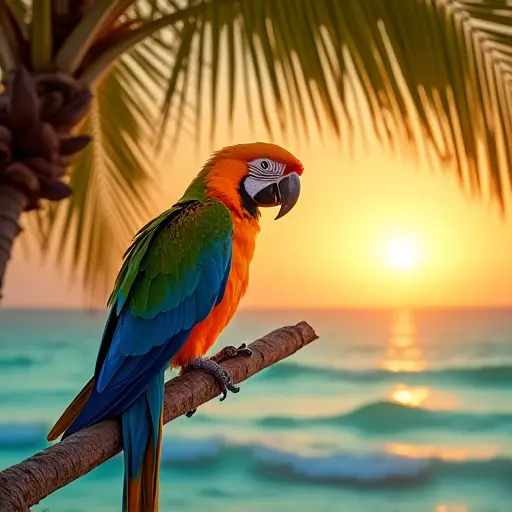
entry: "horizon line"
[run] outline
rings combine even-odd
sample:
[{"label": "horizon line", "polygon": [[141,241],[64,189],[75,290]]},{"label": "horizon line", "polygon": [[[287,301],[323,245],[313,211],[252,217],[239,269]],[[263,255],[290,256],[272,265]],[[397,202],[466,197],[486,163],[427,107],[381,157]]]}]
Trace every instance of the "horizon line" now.
[{"label": "horizon line", "polygon": [[[456,305],[444,305],[340,305],[318,306],[290,306],[286,307],[248,306],[241,306],[237,311],[263,311],[268,312],[307,311],[342,311],[395,310],[501,310],[507,310],[512,309],[512,304]],[[102,311],[108,311],[109,308],[105,306],[43,306],[0,306],[0,311],[83,311],[87,312]]]}]

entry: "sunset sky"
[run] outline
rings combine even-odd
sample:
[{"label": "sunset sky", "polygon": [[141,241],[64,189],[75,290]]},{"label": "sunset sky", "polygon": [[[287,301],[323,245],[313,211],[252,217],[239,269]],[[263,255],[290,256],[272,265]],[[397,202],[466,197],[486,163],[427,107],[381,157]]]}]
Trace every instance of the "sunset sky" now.
[{"label": "sunset sky", "polygon": [[[307,145],[291,137],[287,143],[277,136],[275,142],[285,145],[304,162],[302,197],[292,213],[278,221],[273,221],[276,211],[264,211],[248,295],[243,302],[244,307],[282,307],[497,306],[512,305],[512,220],[503,221],[488,201],[471,200],[461,192],[453,176],[436,172],[405,157],[398,157],[384,151],[375,143],[367,150],[357,141],[353,158],[332,137],[315,135]],[[4,305],[15,307],[76,307],[84,304],[79,284],[69,283],[61,272],[49,266],[40,267],[35,256],[28,262],[17,247],[7,278]],[[263,128],[258,125],[253,133],[245,124],[243,106],[235,114],[237,121],[233,137],[224,130],[217,131],[214,147],[204,144],[197,148],[185,137],[170,160],[163,159],[161,166],[161,181],[170,205],[177,199],[213,149],[229,144],[268,139]]]}]

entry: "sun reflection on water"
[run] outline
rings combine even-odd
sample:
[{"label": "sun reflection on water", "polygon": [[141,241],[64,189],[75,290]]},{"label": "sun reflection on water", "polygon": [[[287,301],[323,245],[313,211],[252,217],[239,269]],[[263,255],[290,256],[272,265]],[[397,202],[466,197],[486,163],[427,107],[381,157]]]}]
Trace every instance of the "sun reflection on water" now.
[{"label": "sun reflection on water", "polygon": [[425,370],[428,366],[416,324],[413,311],[402,309],[393,312],[391,319],[389,340],[383,357],[380,362],[380,367],[396,374],[397,379],[396,383],[388,392],[387,399],[401,405],[411,407],[425,407],[444,410],[456,410],[459,406],[459,400],[456,393],[450,393],[426,386],[420,382],[415,386],[401,382],[401,375],[421,372]]},{"label": "sun reflection on water", "polygon": [[412,311],[408,310],[398,310],[393,313],[391,324],[391,328],[390,337],[384,360],[381,363],[381,367],[392,372],[418,372],[423,370],[426,366],[422,349],[419,343],[415,321]]},{"label": "sun reflection on water", "polygon": [[398,384],[391,392],[391,398],[393,401],[402,405],[413,407],[417,407],[422,405],[430,395],[430,391],[427,387],[411,388],[406,386],[402,384]]},{"label": "sun reflection on water", "polygon": [[469,508],[467,504],[440,504],[436,506],[435,512],[469,512]]},{"label": "sun reflection on water", "polygon": [[490,460],[498,455],[496,448],[492,446],[479,446],[471,447],[449,446],[427,445],[420,445],[401,443],[386,443],[386,452],[399,456],[418,459],[435,459],[456,462],[461,462],[469,460]]}]

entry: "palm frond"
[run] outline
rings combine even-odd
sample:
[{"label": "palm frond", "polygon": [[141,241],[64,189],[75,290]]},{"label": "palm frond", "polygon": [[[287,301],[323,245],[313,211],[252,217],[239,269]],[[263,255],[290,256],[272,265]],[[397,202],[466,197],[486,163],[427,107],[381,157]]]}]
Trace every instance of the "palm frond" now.
[{"label": "palm frond", "polygon": [[24,40],[29,40],[29,33],[27,25],[27,17],[30,10],[26,2],[22,0],[6,0],[6,4],[10,10],[12,17],[16,21],[18,29]]},{"label": "palm frond", "polygon": [[17,37],[16,35],[17,23],[10,6],[4,0],[0,0],[0,68],[4,74],[14,69],[19,50]]},{"label": "palm frond", "polygon": [[[159,15],[118,42],[85,72],[86,77],[95,78],[115,55],[154,31],[173,26],[172,47],[177,56],[162,107],[162,120],[180,118],[180,105],[184,99],[197,105],[197,120],[202,120],[203,84],[208,79],[210,88],[212,132],[218,120],[217,105],[219,69],[227,70],[230,120],[236,100],[235,89],[241,76],[255,85],[260,112],[271,137],[276,125],[284,132],[299,123],[307,135],[313,122],[321,132],[327,128],[342,137],[349,135],[341,126],[360,127],[394,149],[435,157],[443,166],[457,171],[461,182],[473,193],[489,192],[504,208],[504,193],[509,188],[512,158],[512,101],[510,91],[512,64],[512,7],[507,0],[346,0],[185,0],[179,2],[161,0]],[[363,97],[369,116],[362,116],[350,106],[353,96],[350,90]]]},{"label": "palm frond", "polygon": [[55,62],[58,69],[63,72],[72,73],[78,68],[83,58],[94,42],[96,38],[107,25],[116,21],[128,6],[133,3],[133,0],[97,0],[84,15],[80,22],[67,39],[56,55]]},{"label": "palm frond", "polygon": [[47,71],[51,68],[53,57],[52,51],[53,49],[51,0],[40,0],[33,4],[33,9],[31,23],[31,61],[33,69],[39,71]]},{"label": "palm frond", "polygon": [[46,248],[51,252],[56,251],[58,260],[62,264],[66,264],[66,255],[71,254],[73,275],[82,277],[86,290],[101,297],[112,285],[113,279],[120,265],[122,253],[134,234],[143,222],[156,213],[153,209],[157,195],[148,152],[150,147],[149,138],[154,121],[155,109],[146,91],[150,88],[140,63],[146,59],[143,48],[135,50],[117,63],[97,89],[92,109],[80,127],[80,133],[93,135],[93,143],[78,155],[71,170],[70,184],[75,193],[66,201],[51,206],[47,216]]}]

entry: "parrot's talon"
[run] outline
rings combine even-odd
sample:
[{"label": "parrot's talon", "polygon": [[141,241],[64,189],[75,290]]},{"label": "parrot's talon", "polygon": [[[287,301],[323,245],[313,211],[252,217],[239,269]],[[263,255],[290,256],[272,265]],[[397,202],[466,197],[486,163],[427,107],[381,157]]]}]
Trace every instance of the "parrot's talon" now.
[{"label": "parrot's talon", "polygon": [[248,348],[246,344],[242,343],[238,348],[230,345],[225,347],[216,354],[209,359],[215,362],[220,363],[238,356],[245,356],[250,357],[252,354],[252,350]]},{"label": "parrot's talon", "polygon": [[252,351],[250,348],[244,347],[243,348],[239,348],[238,351],[237,355],[247,356],[248,357],[252,356]]},{"label": "parrot's talon", "polygon": [[223,401],[227,397],[228,391],[235,393],[239,393],[239,388],[233,384],[232,378],[228,371],[220,366],[217,361],[213,360],[213,358],[205,358],[199,357],[195,359],[188,365],[187,370],[192,370],[194,369],[203,371],[213,376],[218,383],[221,389],[222,396],[220,400]]},{"label": "parrot's talon", "polygon": [[189,418],[190,418],[196,413],[197,409],[198,408],[195,408],[191,410],[186,413],[186,417]]},{"label": "parrot's talon", "polygon": [[240,391],[240,387],[236,386],[232,384],[227,386],[229,390],[233,393],[238,393]]},{"label": "parrot's talon", "polygon": [[[185,371],[196,369],[210,374],[216,379],[221,389],[221,396],[220,401],[224,401],[227,397],[229,390],[233,393],[239,393],[240,389],[238,386],[235,386],[228,371],[221,367],[219,364],[227,360],[240,356],[245,356],[250,357],[253,353],[244,342],[239,347],[231,346],[227,346],[210,358],[205,358],[199,357],[190,362]],[[195,412],[195,410],[189,411],[186,415],[189,419]]]},{"label": "parrot's talon", "polygon": [[223,395],[220,399],[220,401],[224,401],[227,396],[227,392],[228,390],[232,392],[233,393],[239,393],[240,389],[240,387],[234,385],[234,384],[231,383],[226,385],[226,389],[224,390],[223,388]]}]

